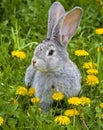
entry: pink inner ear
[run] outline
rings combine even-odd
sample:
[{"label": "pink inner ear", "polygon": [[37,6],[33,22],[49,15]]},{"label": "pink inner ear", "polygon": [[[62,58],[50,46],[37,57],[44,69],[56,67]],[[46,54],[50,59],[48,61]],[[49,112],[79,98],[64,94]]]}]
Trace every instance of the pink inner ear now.
[{"label": "pink inner ear", "polygon": [[62,35],[61,33],[62,37],[62,41],[65,46],[66,46],[66,41],[68,41],[68,37],[69,33],[68,35],[69,30],[68,26],[64,26],[62,30]]},{"label": "pink inner ear", "polygon": [[68,35],[66,34],[64,35],[62,35],[62,41],[64,46],[66,46],[67,43],[65,42],[68,41]]},{"label": "pink inner ear", "polygon": [[69,39],[71,39],[71,38],[74,34],[77,29],[80,19],[81,13],[81,11],[77,9],[76,9],[72,12],[67,14],[64,18],[62,25],[61,32],[62,40],[62,44],[66,45]]},{"label": "pink inner ear", "polygon": [[70,19],[65,19],[63,23],[62,30],[63,39],[62,40],[64,41],[69,39],[69,37],[71,37],[75,31],[75,29],[77,25],[77,23],[73,20],[75,19],[68,20]]},{"label": "pink inner ear", "polygon": [[62,43],[65,47],[66,46],[68,39],[70,31],[68,27],[69,26],[64,26],[62,30],[62,35],[61,33],[62,39]]}]

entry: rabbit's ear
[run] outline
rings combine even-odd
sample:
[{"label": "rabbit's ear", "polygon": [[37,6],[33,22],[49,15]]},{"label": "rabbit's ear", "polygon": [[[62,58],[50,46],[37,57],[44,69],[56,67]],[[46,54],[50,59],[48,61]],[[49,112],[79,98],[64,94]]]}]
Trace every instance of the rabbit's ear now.
[{"label": "rabbit's ear", "polygon": [[59,41],[59,44],[60,42],[63,46],[67,46],[68,41],[72,38],[76,31],[78,26],[79,26],[80,21],[82,12],[82,9],[80,7],[76,7],[74,8],[69,12],[68,12],[61,18],[59,20],[53,31],[52,35],[52,39]]},{"label": "rabbit's ear", "polygon": [[52,31],[55,25],[58,21],[61,16],[65,13],[65,11],[62,5],[58,2],[54,2],[50,8],[49,11],[48,24],[48,29],[47,38],[50,39],[52,34]]}]

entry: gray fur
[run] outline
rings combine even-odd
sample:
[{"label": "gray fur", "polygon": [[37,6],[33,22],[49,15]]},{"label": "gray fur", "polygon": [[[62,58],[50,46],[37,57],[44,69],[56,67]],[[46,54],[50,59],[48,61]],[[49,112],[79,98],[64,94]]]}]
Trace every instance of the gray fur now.
[{"label": "gray fur", "polygon": [[58,22],[59,18],[65,13],[65,11],[62,5],[58,2],[54,2],[50,8],[49,11],[48,24],[48,29],[47,38],[49,39],[50,38],[52,34],[52,30],[57,22]]},{"label": "gray fur", "polygon": [[[76,96],[79,92],[81,89],[81,83],[80,85],[81,80],[81,76],[79,71],[77,67],[71,60],[66,50],[67,43],[75,33],[79,24],[81,16],[81,12],[82,12],[81,8],[77,7],[70,11],[71,12],[64,13],[64,11],[62,12],[63,11],[58,11],[56,15],[59,16],[57,21],[54,20],[55,17],[54,16],[53,10],[51,11],[52,8],[54,8],[54,6],[58,6],[58,10],[62,8],[62,10],[65,10],[59,2],[54,2],[54,3],[50,9],[49,12],[53,12],[48,14],[50,14],[50,19],[52,19],[53,17],[53,21],[55,21],[55,25],[51,22],[52,20],[47,20],[49,21],[48,28],[49,29],[48,31],[47,38],[50,37],[50,40],[46,40],[44,41],[35,48],[34,54],[31,65],[27,68],[25,76],[25,84],[28,85],[28,84],[36,89],[36,97],[38,97],[41,99],[40,104],[40,105],[43,110],[47,110],[52,103],[53,102],[52,98],[52,94],[56,91],[61,91],[67,97]],[[52,56],[51,54],[51,49],[53,52]],[[61,13],[61,18],[60,16]],[[73,17],[75,16],[76,18]]]}]

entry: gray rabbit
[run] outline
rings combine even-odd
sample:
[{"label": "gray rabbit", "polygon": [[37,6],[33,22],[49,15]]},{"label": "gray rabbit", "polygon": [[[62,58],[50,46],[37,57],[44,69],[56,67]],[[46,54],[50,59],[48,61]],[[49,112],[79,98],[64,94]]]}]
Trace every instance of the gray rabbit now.
[{"label": "gray rabbit", "polygon": [[81,76],[79,71],[77,67],[71,60],[66,49],[68,41],[72,38],[76,31],[79,25],[82,13],[82,9],[80,7],[76,7],[74,8],[70,11],[66,13],[62,5],[58,2],[54,2],[50,8],[49,10],[48,27],[47,39],[45,40],[41,43],[35,48],[34,55],[32,59],[32,62],[28,68],[27,68],[25,76],[25,83],[27,86],[29,85],[35,88],[36,92],[36,97],[38,97],[41,99],[40,104],[40,106],[44,111],[48,109],[49,107],[53,102],[52,98],[52,94],[56,91],[60,91],[67,97],[76,96],[79,92],[81,89],[81,83],[80,85],[81,80]]}]

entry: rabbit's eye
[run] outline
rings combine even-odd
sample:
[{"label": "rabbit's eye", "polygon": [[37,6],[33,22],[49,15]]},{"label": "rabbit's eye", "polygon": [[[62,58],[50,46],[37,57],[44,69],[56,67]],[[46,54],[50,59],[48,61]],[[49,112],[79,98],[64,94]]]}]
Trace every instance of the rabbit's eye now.
[{"label": "rabbit's eye", "polygon": [[50,50],[48,54],[49,56],[53,55],[54,51],[55,50]]},{"label": "rabbit's eye", "polygon": [[42,48],[40,48],[40,53],[42,50]]}]

